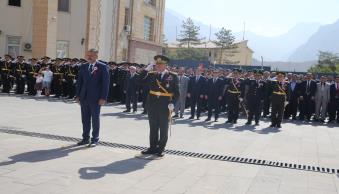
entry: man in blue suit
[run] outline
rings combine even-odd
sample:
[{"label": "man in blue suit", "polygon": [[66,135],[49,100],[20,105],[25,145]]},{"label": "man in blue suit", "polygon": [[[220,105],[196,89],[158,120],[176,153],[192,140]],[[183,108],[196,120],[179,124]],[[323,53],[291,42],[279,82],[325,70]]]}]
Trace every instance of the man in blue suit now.
[{"label": "man in blue suit", "polygon": [[[107,66],[103,63],[97,61],[98,55],[98,51],[95,49],[90,49],[87,53],[87,63],[82,64],[79,70],[77,82],[76,99],[79,104],[80,102],[83,128],[82,140],[76,145],[85,145],[89,144],[89,147],[95,147],[99,141],[100,115],[100,110],[101,106],[105,104],[108,95],[109,87],[109,71]],[[92,124],[92,135],[91,142],[89,142],[90,136],[91,122]]]}]

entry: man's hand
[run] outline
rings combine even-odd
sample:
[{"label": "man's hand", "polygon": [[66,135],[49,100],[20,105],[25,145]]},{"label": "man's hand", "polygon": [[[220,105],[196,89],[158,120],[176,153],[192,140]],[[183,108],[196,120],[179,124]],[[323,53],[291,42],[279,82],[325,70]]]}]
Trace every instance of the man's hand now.
[{"label": "man's hand", "polygon": [[204,97],[204,95],[200,95],[200,98],[203,99]]},{"label": "man's hand", "polygon": [[154,67],[154,64],[152,64],[148,65],[145,69],[147,71],[152,71]]},{"label": "man's hand", "polygon": [[101,107],[102,106],[105,105],[106,101],[107,100],[101,99],[100,99],[98,103]]},{"label": "man's hand", "polygon": [[222,100],[222,96],[219,96],[218,99],[220,102]]},{"label": "man's hand", "polygon": [[76,97],[75,100],[77,103],[80,103],[80,98],[78,97]]},{"label": "man's hand", "polygon": [[314,95],[313,97],[312,95],[311,100],[314,101],[315,99]]},{"label": "man's hand", "polygon": [[304,100],[303,96],[301,96],[299,97],[300,101],[303,101]]},{"label": "man's hand", "polygon": [[208,98],[208,96],[206,94],[205,97],[206,101]]},{"label": "man's hand", "polygon": [[187,97],[190,98],[191,96],[191,94],[189,93],[187,93]]}]

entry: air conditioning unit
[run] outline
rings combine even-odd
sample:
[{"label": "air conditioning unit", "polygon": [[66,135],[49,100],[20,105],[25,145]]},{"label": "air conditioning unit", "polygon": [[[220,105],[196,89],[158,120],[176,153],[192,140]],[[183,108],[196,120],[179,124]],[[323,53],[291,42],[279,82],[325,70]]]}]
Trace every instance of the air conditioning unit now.
[{"label": "air conditioning unit", "polygon": [[124,27],[124,31],[127,32],[131,32],[131,26],[129,25],[125,25]]},{"label": "air conditioning unit", "polygon": [[32,44],[30,43],[26,43],[22,46],[24,47],[24,51],[32,51]]}]

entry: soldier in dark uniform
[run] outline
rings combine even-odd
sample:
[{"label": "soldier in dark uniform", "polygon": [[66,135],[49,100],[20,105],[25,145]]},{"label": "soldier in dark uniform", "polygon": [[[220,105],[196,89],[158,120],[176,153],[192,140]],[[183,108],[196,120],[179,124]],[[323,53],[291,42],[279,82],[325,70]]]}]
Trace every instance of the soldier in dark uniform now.
[{"label": "soldier in dark uniform", "polygon": [[34,88],[36,80],[35,76],[40,69],[40,65],[38,64],[38,60],[36,58],[32,58],[31,61],[31,62],[27,67],[27,85],[28,95],[34,96],[35,94],[36,96],[36,90]]},{"label": "soldier in dark uniform", "polygon": [[251,79],[247,80],[245,84],[247,85],[248,90],[246,94],[245,93],[243,89],[242,94],[242,98],[246,99],[248,110],[248,120],[246,124],[247,125],[251,125],[254,118],[255,122],[255,125],[259,125],[259,121],[263,102],[265,93],[264,84],[264,80],[263,82],[262,77],[263,73],[261,71],[257,70],[253,72],[254,74],[254,79]]},{"label": "soldier in dark uniform", "polygon": [[264,96],[263,111],[263,117],[266,118],[268,117],[270,113],[271,101],[270,97],[271,91],[271,85],[270,72],[266,71],[265,71],[263,75],[264,92]]},{"label": "soldier in dark uniform", "polygon": [[288,83],[285,79],[285,74],[282,72],[277,72],[277,75],[276,80],[271,81],[271,88],[272,93],[271,94],[272,107],[271,122],[271,126],[269,127],[274,127],[281,128],[281,125],[284,113],[285,107],[287,105],[288,87]]},{"label": "soldier in dark uniform", "polygon": [[171,112],[173,111],[175,102],[179,96],[179,88],[178,77],[176,73],[170,72],[166,70],[166,66],[169,61],[167,57],[159,55],[154,57],[156,63],[155,68],[156,71],[151,71],[154,65],[149,65],[145,70],[141,72],[141,78],[140,83],[149,85],[150,90],[148,98],[148,115],[150,127],[150,148],[142,152],[143,155],[153,154],[159,157],[164,156],[163,152],[167,143],[168,137],[169,121],[171,117]]},{"label": "soldier in dark uniform", "polygon": [[9,55],[5,55],[4,57],[5,59],[1,62],[0,67],[1,71],[1,75],[3,83],[2,93],[8,93],[9,95],[11,88],[12,71],[11,60],[11,56]]},{"label": "soldier in dark uniform", "polygon": [[228,118],[227,123],[232,123],[236,124],[239,116],[239,106],[242,88],[241,89],[242,83],[242,79],[240,79],[240,74],[242,71],[238,69],[234,69],[233,72],[230,77],[229,76],[226,80],[228,86],[227,91],[227,95],[228,101],[227,99],[228,105]]},{"label": "soldier in dark uniform", "polygon": [[212,112],[214,109],[215,113],[215,122],[217,122],[219,117],[220,111],[220,105],[223,95],[224,81],[220,78],[219,77],[220,72],[217,70],[213,70],[213,73],[212,78],[211,78],[208,80],[206,89],[207,93],[205,98],[208,100],[208,105],[207,103],[208,109],[208,118],[204,121],[210,121],[212,116]]},{"label": "soldier in dark uniform", "polygon": [[25,90],[26,80],[26,75],[27,65],[28,64],[24,63],[24,57],[22,56],[18,56],[17,58],[17,62],[15,64],[13,68],[15,68],[15,73],[16,89],[15,93],[18,94],[23,94]]},{"label": "soldier in dark uniform", "polygon": [[73,58],[67,66],[65,66],[64,72],[66,82],[66,86],[65,90],[67,90],[68,98],[69,99],[73,99],[75,95],[76,89],[76,79],[78,72],[78,60],[77,58]]},{"label": "soldier in dark uniform", "polygon": [[62,63],[62,60],[60,58],[56,58],[55,63],[52,67],[51,69],[53,73],[52,88],[53,93],[54,91],[55,97],[55,98],[59,98],[62,94],[62,86],[63,72],[61,67]]},{"label": "soldier in dark uniform", "polygon": [[127,62],[123,62],[118,65],[120,65],[118,73],[118,80],[119,92],[120,104],[125,104],[125,100],[124,87],[125,80],[128,73],[128,66],[131,64]]}]

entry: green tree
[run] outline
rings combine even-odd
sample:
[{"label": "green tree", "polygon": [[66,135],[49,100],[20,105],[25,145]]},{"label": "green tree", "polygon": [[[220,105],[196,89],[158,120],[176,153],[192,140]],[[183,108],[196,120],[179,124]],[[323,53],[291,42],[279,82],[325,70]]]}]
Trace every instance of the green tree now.
[{"label": "green tree", "polygon": [[308,71],[314,73],[339,73],[339,55],[334,53],[328,52],[319,51],[319,54],[318,63],[309,69]]},{"label": "green tree", "polygon": [[191,18],[187,18],[186,21],[183,21],[182,28],[182,29],[179,36],[181,37],[177,40],[180,42],[180,46],[185,45],[187,45],[187,48],[190,48],[191,44],[196,45],[196,44],[200,44],[201,40],[203,40],[198,37],[199,36],[200,26],[196,26]]},{"label": "green tree", "polygon": [[231,30],[227,30],[227,29],[223,27],[218,31],[220,32],[215,33],[217,40],[213,42],[220,47],[220,62],[224,63],[224,62],[228,63],[232,63],[232,62],[228,60],[224,61],[223,59],[224,53],[224,51],[229,50],[227,53],[228,56],[233,56],[234,54],[234,49],[238,47],[234,44],[235,39],[234,35],[233,35]]}]

